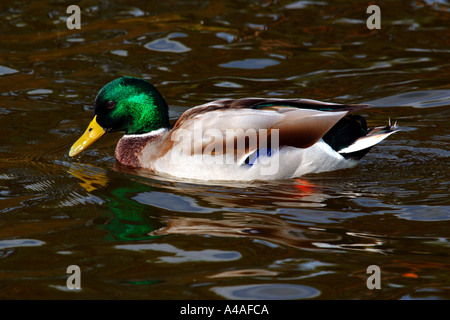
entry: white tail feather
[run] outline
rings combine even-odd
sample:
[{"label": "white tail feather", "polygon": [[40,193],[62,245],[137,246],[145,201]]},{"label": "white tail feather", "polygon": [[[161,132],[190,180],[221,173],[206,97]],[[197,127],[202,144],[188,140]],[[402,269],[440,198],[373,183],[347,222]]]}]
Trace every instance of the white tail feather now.
[{"label": "white tail feather", "polygon": [[371,135],[362,137],[358,139],[351,145],[343,149],[338,151],[338,153],[342,154],[343,153],[351,153],[365,149],[373,146],[380,142],[389,136],[398,131],[391,131],[391,132],[380,134]]}]

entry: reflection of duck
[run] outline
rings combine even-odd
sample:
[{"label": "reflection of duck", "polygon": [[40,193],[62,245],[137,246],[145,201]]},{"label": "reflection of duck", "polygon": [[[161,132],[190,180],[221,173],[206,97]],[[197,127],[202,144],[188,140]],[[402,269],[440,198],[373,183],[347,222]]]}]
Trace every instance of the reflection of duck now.
[{"label": "reflection of duck", "polygon": [[98,187],[104,187],[108,183],[108,179],[106,175],[106,170],[89,165],[76,164],[72,164],[67,172],[83,181],[79,184],[87,191],[90,192],[94,190],[98,189]]},{"label": "reflection of duck", "polygon": [[350,114],[368,106],[335,104],[303,99],[268,99],[252,98],[233,100],[221,100],[198,106],[187,111],[170,128],[167,104],[157,90],[147,81],[130,77],[123,77],[110,82],[101,89],[95,101],[94,117],[85,133],[72,147],[69,154],[75,156],[108,131],[123,131],[127,133],[119,141],[116,150],[116,157],[119,162],[129,166],[146,168],[158,172],[180,177],[204,180],[256,180],[281,179],[295,177],[311,172],[319,172],[351,167],[375,145],[397,130],[395,125],[368,129],[364,117]]},{"label": "reflection of duck", "polygon": [[[164,176],[158,176],[145,169],[131,168],[115,163],[113,167],[117,172],[129,174],[146,178],[143,182],[155,188],[163,188],[169,194],[179,199],[175,201],[166,197],[149,197],[144,201],[150,205],[155,205],[173,211],[178,211],[177,204],[182,203],[190,203],[188,212],[204,212],[214,208],[224,208],[236,211],[260,210],[265,211],[270,207],[276,208],[321,207],[326,206],[325,200],[332,197],[323,186],[303,179],[292,179],[280,181],[210,181],[206,184],[199,181],[191,180],[187,184],[185,180]],[[168,205],[160,205],[163,200]]]},{"label": "reflection of duck", "polygon": [[199,235],[205,235],[217,237],[235,237],[252,238],[266,241],[269,243],[304,249],[311,249],[364,251],[373,252],[384,253],[382,247],[384,243],[382,236],[346,231],[339,228],[335,229],[326,229],[313,227],[297,223],[292,223],[276,216],[244,213],[224,213],[222,219],[195,218],[183,216],[172,217],[167,221],[165,226],[150,233],[153,236],[172,234]]},{"label": "reflection of duck", "polygon": [[[148,206],[142,204],[132,199],[134,195],[152,189],[148,186],[130,181],[128,184],[112,190],[110,195],[102,195],[102,198],[107,204],[101,208],[107,208],[107,212],[103,218],[97,221],[101,221],[101,227],[109,232],[109,237],[113,240],[121,240],[125,241],[132,240],[140,240],[154,238],[148,234],[162,225],[159,221],[148,214]],[[82,165],[72,165],[67,172],[84,181],[79,184],[88,192],[92,192],[99,187],[104,187],[108,184],[109,180],[107,176],[107,172],[103,169],[84,164]]]},{"label": "reflection of duck", "polygon": [[[104,214],[93,222],[108,233],[108,239],[115,241],[143,240],[170,234],[203,235],[218,237],[232,237],[253,238],[296,248],[359,250],[381,252],[382,239],[375,235],[317,228],[311,227],[309,223],[299,223],[294,211],[283,210],[282,219],[278,214],[256,213],[248,213],[250,209],[255,211],[262,210],[267,211],[268,206],[287,208],[293,208],[301,206],[314,207],[325,205],[323,201],[332,196],[322,192],[322,188],[307,181],[298,179],[283,183],[266,182],[247,184],[248,190],[242,189],[243,183],[239,182],[240,188],[225,187],[217,188],[205,185],[194,185],[158,180],[144,179],[140,182],[126,179],[117,189],[108,183],[107,172],[89,165],[81,165],[68,170],[84,181],[81,185],[91,193],[93,186],[105,185],[104,189],[96,191],[105,203],[97,209]],[[234,212],[223,213],[219,219],[216,213],[210,218],[204,217],[204,212],[217,212],[225,210]],[[161,209],[170,212],[162,221],[160,213]],[[191,216],[200,213],[202,217]],[[156,209],[157,215],[152,214]]]},{"label": "reflection of duck", "polygon": [[114,240],[128,241],[129,240],[142,240],[156,237],[148,234],[154,230],[162,226],[159,220],[148,213],[148,206],[143,205],[133,199],[134,195],[145,190],[149,191],[149,187],[141,184],[132,184],[134,185],[124,186],[114,189],[111,196],[107,197],[108,211],[108,221],[103,227],[110,232],[110,237]]},{"label": "reflection of duck", "polygon": [[[150,233],[152,235],[183,234],[206,235],[218,237],[240,237],[253,238],[298,248],[311,247],[308,243],[314,239],[309,239],[304,233],[313,232],[299,225],[290,223],[273,216],[245,213],[224,213],[222,219],[197,218],[182,216],[172,217],[167,222],[165,226]],[[333,237],[328,240],[338,240]]]}]

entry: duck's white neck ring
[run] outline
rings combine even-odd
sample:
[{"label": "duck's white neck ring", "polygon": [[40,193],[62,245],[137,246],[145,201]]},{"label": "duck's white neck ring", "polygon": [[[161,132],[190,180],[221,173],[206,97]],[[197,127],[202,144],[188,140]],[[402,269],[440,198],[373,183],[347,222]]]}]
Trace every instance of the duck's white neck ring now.
[{"label": "duck's white neck ring", "polygon": [[161,129],[154,130],[150,132],[141,134],[126,134],[122,137],[125,138],[134,138],[139,137],[143,138],[147,137],[156,136],[161,134],[168,130],[167,128],[159,128]]}]

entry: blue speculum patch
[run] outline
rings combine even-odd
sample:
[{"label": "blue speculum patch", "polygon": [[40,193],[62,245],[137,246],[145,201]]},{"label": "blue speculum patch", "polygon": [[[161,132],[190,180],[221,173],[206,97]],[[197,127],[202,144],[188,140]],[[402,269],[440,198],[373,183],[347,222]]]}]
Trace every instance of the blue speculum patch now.
[{"label": "blue speculum patch", "polygon": [[249,165],[253,165],[259,157],[263,156],[270,157],[272,154],[272,150],[268,148],[260,148],[246,159],[245,163]]}]

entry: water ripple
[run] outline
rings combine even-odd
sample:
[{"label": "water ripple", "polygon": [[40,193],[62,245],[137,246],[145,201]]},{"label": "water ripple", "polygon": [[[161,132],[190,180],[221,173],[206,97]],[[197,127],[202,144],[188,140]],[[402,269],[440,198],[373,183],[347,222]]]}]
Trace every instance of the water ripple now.
[{"label": "water ripple", "polygon": [[180,42],[172,39],[174,38],[187,37],[187,35],[183,33],[171,33],[167,37],[158,39],[144,45],[147,49],[159,52],[163,52],[182,53],[190,51],[191,49]]},{"label": "water ripple", "polygon": [[210,289],[217,294],[227,299],[246,300],[278,300],[301,299],[309,299],[317,297],[322,293],[319,290],[309,286],[278,283],[272,283],[270,284],[262,284],[244,285],[220,287],[214,287]]}]

